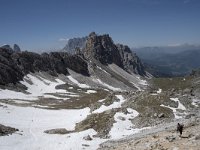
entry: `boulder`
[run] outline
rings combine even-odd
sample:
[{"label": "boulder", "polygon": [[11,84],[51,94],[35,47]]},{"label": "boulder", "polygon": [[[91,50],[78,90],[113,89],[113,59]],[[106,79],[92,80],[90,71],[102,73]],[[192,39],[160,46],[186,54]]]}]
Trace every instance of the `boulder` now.
[{"label": "boulder", "polygon": [[84,140],[91,141],[92,139],[90,136],[90,135],[83,137]]},{"label": "boulder", "polygon": [[55,129],[45,130],[44,133],[51,134],[67,134],[71,132],[72,131],[69,131],[64,128],[57,128],[59,129]]},{"label": "boulder", "polygon": [[17,131],[20,131],[18,129],[7,126],[1,125],[0,123],[0,136],[3,136],[11,134]]},{"label": "boulder", "polygon": [[164,113],[160,113],[158,116],[159,118],[163,118],[165,116]]}]

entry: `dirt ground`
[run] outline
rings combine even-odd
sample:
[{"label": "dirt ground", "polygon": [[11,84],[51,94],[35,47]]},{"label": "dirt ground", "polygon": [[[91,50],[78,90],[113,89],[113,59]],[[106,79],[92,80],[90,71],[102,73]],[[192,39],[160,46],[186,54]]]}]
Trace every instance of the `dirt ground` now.
[{"label": "dirt ground", "polygon": [[111,146],[107,147],[102,147],[102,149],[111,150],[200,150],[200,123],[191,123],[190,125],[186,125],[186,127],[184,129],[182,136],[177,132],[176,131],[176,127],[173,128],[175,129],[161,131],[156,133],[151,134],[138,138],[137,138],[130,140],[125,140],[122,142],[116,143]]}]

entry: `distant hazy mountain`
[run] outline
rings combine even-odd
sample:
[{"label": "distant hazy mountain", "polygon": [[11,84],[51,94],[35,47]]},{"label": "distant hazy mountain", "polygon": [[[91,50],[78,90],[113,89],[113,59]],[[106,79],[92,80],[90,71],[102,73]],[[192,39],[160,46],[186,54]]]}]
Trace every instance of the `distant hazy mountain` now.
[{"label": "distant hazy mountain", "polygon": [[13,45],[13,49],[10,45],[6,44],[0,47],[1,48],[2,48],[6,49],[10,51],[19,52],[21,51],[20,47],[16,44]]},{"label": "distant hazy mountain", "polygon": [[79,48],[80,49],[84,48],[86,43],[87,37],[88,36],[84,37],[80,38],[81,37],[69,39],[67,44],[66,45],[63,49],[63,51],[67,52],[71,54],[74,54],[76,49]]},{"label": "distant hazy mountain", "polygon": [[184,75],[189,74],[192,70],[200,67],[200,60],[199,62],[200,54],[200,46],[188,45],[183,45],[179,46],[175,46],[157,47],[147,47],[135,49],[134,50],[141,59],[145,64],[147,70],[155,76],[180,76]]}]

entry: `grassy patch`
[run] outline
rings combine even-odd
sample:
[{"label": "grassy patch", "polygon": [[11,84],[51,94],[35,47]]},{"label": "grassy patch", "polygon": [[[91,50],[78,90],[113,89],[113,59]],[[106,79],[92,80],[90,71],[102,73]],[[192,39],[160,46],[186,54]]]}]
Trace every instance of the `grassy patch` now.
[{"label": "grassy patch", "polygon": [[78,132],[86,130],[92,128],[97,132],[97,136],[102,138],[106,138],[110,130],[113,125],[114,121],[115,123],[114,119],[115,111],[113,110],[109,111],[108,111],[101,113],[97,113],[89,115],[86,119],[81,122],[76,124],[75,131]]},{"label": "grassy patch", "polygon": [[184,78],[182,77],[175,77],[173,78],[153,78],[150,82],[153,86],[155,88],[161,88],[161,89],[166,91],[167,90],[175,89],[176,90],[183,90],[189,87],[191,87],[191,77]]},{"label": "grassy patch", "polygon": [[93,104],[97,102],[99,101],[97,100],[104,99],[109,93],[107,91],[103,90],[97,90],[96,89],[97,93],[85,94],[87,93],[81,93],[79,97],[72,97],[71,99],[67,100],[62,100],[62,101],[58,103],[55,102],[59,100],[54,100],[54,103],[57,103],[52,105],[50,106],[53,107],[57,109],[81,109],[86,107],[90,107]]}]

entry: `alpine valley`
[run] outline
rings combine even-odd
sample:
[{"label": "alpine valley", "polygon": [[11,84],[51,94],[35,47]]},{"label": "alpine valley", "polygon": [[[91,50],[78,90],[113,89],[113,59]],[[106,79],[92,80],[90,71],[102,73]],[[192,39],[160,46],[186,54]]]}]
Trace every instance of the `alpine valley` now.
[{"label": "alpine valley", "polygon": [[[155,74],[148,67],[154,64],[146,65],[147,61],[143,64],[140,58],[128,46],[120,44],[115,44],[109,34],[99,35],[92,31],[87,37],[70,39],[67,44],[62,50],[54,52],[40,54],[22,50],[16,43],[13,48],[9,45],[5,45],[0,48],[0,150],[9,150],[18,149],[22,150],[33,149],[70,149],[74,150],[89,149],[134,149],[138,150],[149,149],[157,149],[161,150],[170,149],[188,149],[192,148],[197,150],[200,146],[200,108],[200,70],[195,70],[189,74],[180,77],[168,76],[163,76],[167,72],[159,72],[155,78]],[[184,129],[183,138],[179,137],[175,130],[178,122],[184,124]],[[200,68],[200,66],[195,66],[196,68]],[[162,74],[162,78],[158,75]]]}]

